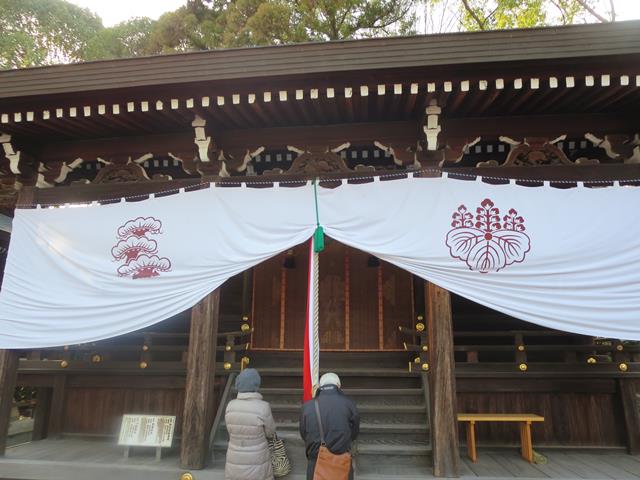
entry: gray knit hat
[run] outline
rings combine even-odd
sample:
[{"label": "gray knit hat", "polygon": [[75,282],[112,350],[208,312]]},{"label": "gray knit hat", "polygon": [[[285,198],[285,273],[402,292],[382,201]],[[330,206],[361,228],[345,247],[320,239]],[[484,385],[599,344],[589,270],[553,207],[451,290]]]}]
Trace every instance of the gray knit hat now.
[{"label": "gray knit hat", "polygon": [[240,373],[236,379],[235,386],[238,393],[257,392],[260,387],[261,382],[261,378],[257,370],[253,368],[249,368],[244,370]]}]

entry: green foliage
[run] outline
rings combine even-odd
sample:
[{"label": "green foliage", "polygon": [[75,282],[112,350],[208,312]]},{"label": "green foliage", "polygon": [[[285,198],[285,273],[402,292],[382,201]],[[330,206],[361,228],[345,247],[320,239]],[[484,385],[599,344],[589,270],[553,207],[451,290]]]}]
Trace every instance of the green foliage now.
[{"label": "green foliage", "polygon": [[[527,28],[561,24],[565,25],[574,23],[579,20],[601,21],[604,17],[597,14],[597,0],[457,0],[452,3],[459,14],[459,22],[462,30],[488,30],[518,28]],[[425,3],[431,6],[451,6],[451,2],[443,0],[425,0]],[[592,13],[596,11],[597,17]]]},{"label": "green foliage", "polygon": [[123,22],[112,27],[103,29],[96,34],[87,44],[83,51],[83,60],[92,60],[122,58],[132,57],[140,55],[157,53],[150,48],[150,39],[152,30],[155,22],[148,18],[145,17],[141,18],[136,18]]},{"label": "green foliage", "polygon": [[17,68],[78,61],[130,57],[143,55],[259,45],[273,45],[311,41],[320,41],[409,34],[415,33],[416,15],[421,6],[439,7],[444,14],[454,15],[461,30],[481,30],[529,27],[589,20],[607,21],[609,13],[597,12],[598,0],[187,0],[186,5],[162,16],[156,21],[146,18],[136,18],[105,29],[99,17],[64,0],[0,0],[0,69]]},{"label": "green foliage", "polygon": [[0,69],[28,67],[65,62],[79,61],[83,59],[82,53],[90,39],[103,28],[101,20],[89,11],[78,7],[62,0],[0,0]]},{"label": "green foliage", "polygon": [[364,37],[412,33],[415,20],[414,7],[417,0],[298,0],[294,1],[278,0],[192,0],[185,6],[160,18],[152,34],[152,50],[163,52],[260,45],[284,44],[308,41],[337,40]]}]

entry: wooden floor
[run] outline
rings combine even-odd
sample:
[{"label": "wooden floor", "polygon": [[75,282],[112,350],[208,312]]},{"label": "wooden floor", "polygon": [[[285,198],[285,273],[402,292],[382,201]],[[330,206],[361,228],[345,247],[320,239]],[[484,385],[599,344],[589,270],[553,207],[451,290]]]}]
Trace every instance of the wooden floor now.
[{"label": "wooden floor", "polygon": [[[124,460],[122,449],[104,440],[80,438],[67,438],[58,440],[45,440],[11,447],[4,458],[0,458],[0,478],[15,480],[57,480],[80,479],[102,480],[117,478],[121,480],[178,480],[184,470],[179,467],[177,448],[168,452],[160,462],[156,462],[152,450],[136,450],[128,460]],[[484,479],[506,478],[529,479],[549,478],[556,479],[599,479],[633,480],[640,479],[640,457],[631,456],[619,451],[557,450],[537,449],[547,462],[530,465],[521,459],[515,449],[488,450],[480,448],[478,463],[471,463],[465,455],[461,456],[461,477],[467,479],[480,477]],[[405,480],[431,478],[429,460],[424,457],[398,456],[391,462],[386,460],[384,465],[376,465],[374,460],[367,465],[358,465],[358,480],[378,480],[394,478]],[[192,471],[196,480],[224,480],[223,470],[224,458],[218,458],[215,466],[202,471]],[[303,480],[301,475],[285,477],[292,480]]]}]

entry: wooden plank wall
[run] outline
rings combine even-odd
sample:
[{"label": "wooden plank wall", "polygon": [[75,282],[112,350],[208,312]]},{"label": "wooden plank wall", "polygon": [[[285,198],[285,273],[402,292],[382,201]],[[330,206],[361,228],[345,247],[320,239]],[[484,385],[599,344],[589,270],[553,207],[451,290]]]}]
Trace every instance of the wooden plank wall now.
[{"label": "wooden plank wall", "polygon": [[[412,279],[410,274],[388,263],[379,262],[379,266],[370,264],[370,255],[350,248],[328,238],[325,249],[320,255],[320,282],[319,291],[320,313],[320,341],[322,350],[402,350],[402,341],[398,332],[398,325],[411,325],[413,321],[413,308]],[[304,325],[306,302],[308,266],[308,244],[302,244],[255,267],[253,279],[253,326],[252,347],[258,349],[283,350],[299,350],[303,348]],[[284,268],[286,257],[295,261],[294,268]]]},{"label": "wooden plank wall", "polygon": [[[69,379],[65,393],[61,422],[61,432],[67,434],[118,435],[122,414],[146,414],[173,415],[177,416],[175,436],[181,435],[184,398],[184,377],[151,377],[144,375],[140,376],[74,376]],[[225,377],[216,377],[216,398],[215,402],[216,409],[224,386]]]},{"label": "wooden plank wall", "polygon": [[[534,445],[590,446],[601,447],[626,446],[627,440],[622,402],[614,379],[588,379],[576,381],[571,379],[544,380],[538,379],[525,380],[513,379],[459,379],[457,400],[459,413],[533,413],[545,416],[545,423],[532,426]],[[519,432],[516,424],[487,422],[477,424],[478,445],[519,445]],[[460,426],[460,441],[464,440],[464,430]]]}]

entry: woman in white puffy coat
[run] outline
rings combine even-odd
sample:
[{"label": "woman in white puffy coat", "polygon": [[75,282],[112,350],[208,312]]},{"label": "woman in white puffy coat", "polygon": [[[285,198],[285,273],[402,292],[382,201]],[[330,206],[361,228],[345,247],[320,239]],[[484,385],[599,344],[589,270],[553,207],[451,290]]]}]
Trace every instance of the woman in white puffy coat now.
[{"label": "woman in white puffy coat", "polygon": [[261,380],[256,369],[245,369],[236,379],[237,398],[231,401],[226,408],[225,421],[229,436],[225,470],[225,480],[274,480],[271,461],[271,456],[267,440],[275,435],[275,424],[269,404],[262,399],[262,395],[258,391]]}]

